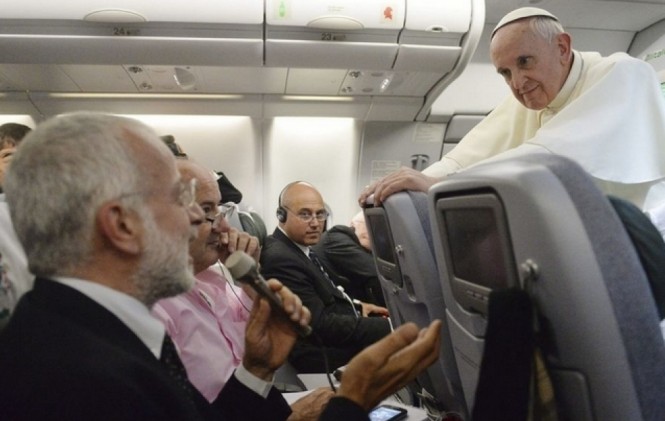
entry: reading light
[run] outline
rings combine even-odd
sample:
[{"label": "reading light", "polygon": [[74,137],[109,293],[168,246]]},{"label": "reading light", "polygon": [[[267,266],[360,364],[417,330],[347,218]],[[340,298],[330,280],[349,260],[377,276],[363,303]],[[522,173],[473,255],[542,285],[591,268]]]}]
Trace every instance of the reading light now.
[{"label": "reading light", "polygon": [[194,74],[190,71],[185,68],[181,67],[175,67],[174,79],[176,83],[181,89],[186,90],[191,90],[195,88],[196,84],[196,78]]}]

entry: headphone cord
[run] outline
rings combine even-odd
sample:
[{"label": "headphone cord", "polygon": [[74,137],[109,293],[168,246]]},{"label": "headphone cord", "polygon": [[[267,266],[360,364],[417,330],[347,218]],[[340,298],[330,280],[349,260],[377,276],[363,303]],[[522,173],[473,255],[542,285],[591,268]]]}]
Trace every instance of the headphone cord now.
[{"label": "headphone cord", "polygon": [[[320,337],[316,334],[313,331],[310,336],[315,344],[319,349],[323,358],[324,366],[325,371],[328,382],[333,392],[337,392],[337,389],[332,378],[328,356],[322,341]],[[226,280],[230,287],[230,289],[238,301],[249,314],[251,311],[243,302],[236,292],[233,284],[229,278],[225,276],[225,272],[219,260],[217,260],[217,263],[221,272],[224,276]]]},{"label": "headphone cord", "polygon": [[221,272],[229,286],[231,291],[243,308],[249,313],[251,313],[251,311],[245,304],[239,296],[234,288],[235,286],[231,281],[226,275],[226,273],[223,268],[221,262],[217,259],[217,264]]},{"label": "headphone cord", "polygon": [[322,341],[320,337],[316,333],[312,332],[309,336],[315,344],[319,349],[323,358],[325,373],[329,384],[333,392],[336,392],[337,390],[333,380],[329,362],[328,356]]}]

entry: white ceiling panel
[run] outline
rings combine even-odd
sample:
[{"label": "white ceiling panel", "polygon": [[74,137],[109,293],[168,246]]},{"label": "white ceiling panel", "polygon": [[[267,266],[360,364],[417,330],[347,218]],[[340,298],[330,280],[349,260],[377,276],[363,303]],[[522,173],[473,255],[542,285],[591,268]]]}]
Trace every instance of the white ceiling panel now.
[{"label": "white ceiling panel", "polygon": [[663,0],[635,1],[581,0],[486,0],[486,23],[495,24],[507,13],[514,9],[527,6],[538,7],[548,10],[557,16],[562,22],[565,27],[631,31],[635,32],[643,29],[660,20],[665,19],[665,7],[663,7]]},{"label": "white ceiling panel", "polygon": [[279,94],[284,93],[286,88],[287,72],[287,68],[249,67],[220,67],[204,66],[197,69],[201,78],[202,89],[207,92],[236,94],[234,93],[247,94],[259,93],[270,94]]},{"label": "white ceiling panel", "polygon": [[84,92],[137,92],[136,87],[124,68],[118,65],[59,65],[60,69]]},{"label": "white ceiling panel", "polygon": [[286,93],[292,95],[338,95],[341,86],[347,73],[347,69],[303,69],[293,68],[289,70],[286,89]]},{"label": "white ceiling panel", "polygon": [[0,64],[0,72],[15,86],[22,90],[41,91],[54,91],[75,92],[80,91],[80,87],[74,82],[60,66],[54,65],[38,65],[16,64]]}]

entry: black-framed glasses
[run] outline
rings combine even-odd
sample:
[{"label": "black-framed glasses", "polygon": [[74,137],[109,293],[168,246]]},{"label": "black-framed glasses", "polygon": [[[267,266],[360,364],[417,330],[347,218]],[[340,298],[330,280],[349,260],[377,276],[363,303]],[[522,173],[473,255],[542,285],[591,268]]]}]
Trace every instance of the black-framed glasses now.
[{"label": "black-framed glasses", "polygon": [[312,212],[302,211],[297,213],[284,206],[283,206],[286,210],[297,216],[300,220],[306,223],[310,223],[314,219],[320,222],[326,221],[329,215],[327,211],[323,210],[317,212],[313,214]]}]

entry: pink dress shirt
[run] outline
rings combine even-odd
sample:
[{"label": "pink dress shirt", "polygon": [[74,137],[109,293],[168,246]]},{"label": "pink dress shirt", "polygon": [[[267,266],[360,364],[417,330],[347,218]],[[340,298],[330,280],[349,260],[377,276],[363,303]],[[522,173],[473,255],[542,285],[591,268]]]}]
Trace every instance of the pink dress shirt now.
[{"label": "pink dress shirt", "polygon": [[180,356],[187,371],[190,382],[210,401],[214,400],[236,368],[241,364],[244,348],[245,328],[249,315],[248,309],[252,308],[252,300],[239,288],[229,284],[220,269],[213,266],[196,275],[196,281],[191,290],[178,296],[162,300],[155,304],[152,314],[162,321],[178,349]]}]

